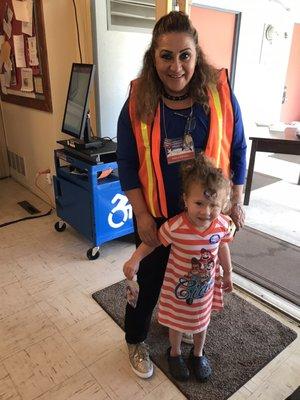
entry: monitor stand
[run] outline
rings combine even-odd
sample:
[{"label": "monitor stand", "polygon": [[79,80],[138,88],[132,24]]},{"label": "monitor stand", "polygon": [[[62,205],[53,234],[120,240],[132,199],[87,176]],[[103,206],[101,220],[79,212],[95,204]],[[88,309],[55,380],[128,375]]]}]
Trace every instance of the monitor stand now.
[{"label": "monitor stand", "polygon": [[85,129],[84,132],[84,140],[75,141],[75,148],[80,149],[100,148],[104,146],[105,141],[101,138],[97,137],[93,137],[91,134],[90,115],[90,113],[87,114]]}]

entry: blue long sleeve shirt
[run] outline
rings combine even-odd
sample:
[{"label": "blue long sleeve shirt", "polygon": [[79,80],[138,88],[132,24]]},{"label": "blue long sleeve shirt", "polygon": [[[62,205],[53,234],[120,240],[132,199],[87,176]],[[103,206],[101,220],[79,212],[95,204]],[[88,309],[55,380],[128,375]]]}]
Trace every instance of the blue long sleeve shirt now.
[{"label": "blue long sleeve shirt", "polygon": [[[169,217],[171,217],[182,211],[183,205],[181,198],[181,186],[179,174],[180,163],[168,164],[163,143],[165,138],[175,138],[182,137],[185,128],[186,120],[192,109],[174,110],[161,103],[161,119],[160,123],[161,129],[161,143],[160,156],[162,173],[164,181]],[[141,187],[138,175],[139,163],[137,149],[129,114],[128,98],[121,111],[118,122],[117,137],[117,156],[120,180],[122,189],[125,191]],[[233,175],[232,179],[233,183],[237,185],[244,184],[246,172],[246,143],[241,113],[239,105],[234,95],[232,93],[232,101],[234,116],[234,130],[230,165]],[[196,102],[193,106],[193,115],[196,120],[196,125],[192,135],[196,152],[204,150],[207,144],[210,122],[209,115],[205,114],[203,107]]]}]

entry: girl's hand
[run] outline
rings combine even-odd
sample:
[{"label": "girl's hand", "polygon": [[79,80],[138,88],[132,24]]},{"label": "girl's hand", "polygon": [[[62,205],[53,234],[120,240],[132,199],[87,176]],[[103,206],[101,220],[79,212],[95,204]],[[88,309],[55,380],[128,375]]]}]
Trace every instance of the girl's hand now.
[{"label": "girl's hand", "polygon": [[156,247],[160,245],[157,234],[157,227],[154,218],[148,213],[144,213],[136,217],[138,232],[140,238],[142,242],[151,247]]},{"label": "girl's hand", "polygon": [[137,262],[132,259],[131,259],[126,262],[125,263],[123,267],[123,272],[127,279],[131,280],[133,279],[135,274],[138,272],[139,266],[139,262]]},{"label": "girl's hand", "polygon": [[233,287],[232,276],[231,270],[230,272],[225,272],[225,270],[223,275],[222,282],[222,289],[226,292],[228,293],[233,291]]}]

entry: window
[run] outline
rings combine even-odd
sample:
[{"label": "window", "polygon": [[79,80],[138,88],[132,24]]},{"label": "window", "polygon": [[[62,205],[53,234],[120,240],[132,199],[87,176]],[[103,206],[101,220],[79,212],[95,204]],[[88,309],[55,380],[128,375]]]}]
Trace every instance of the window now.
[{"label": "window", "polygon": [[135,31],[138,29],[147,31],[152,30],[155,24],[155,0],[107,0],[108,20],[108,30],[132,30],[133,27]]}]

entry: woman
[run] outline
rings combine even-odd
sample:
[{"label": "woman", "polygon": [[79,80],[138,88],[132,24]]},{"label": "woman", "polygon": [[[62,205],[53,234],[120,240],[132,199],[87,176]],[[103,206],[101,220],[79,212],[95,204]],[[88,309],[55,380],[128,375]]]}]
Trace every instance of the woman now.
[{"label": "woman", "polygon": [[[204,151],[226,175],[232,178],[233,188],[231,216],[238,229],[244,225],[244,213],[241,207],[246,164],[246,144],[240,110],[236,99],[231,92],[225,70],[217,70],[208,64],[198,43],[198,35],[187,15],[180,12],[172,12],[158,20],[154,28],[151,44],[144,56],[143,66],[139,78],[131,82],[130,94],[121,112],[118,123],[118,146],[117,153],[121,185],[134,210],[137,245],[142,241],[152,247],[158,246],[157,230],[166,219],[178,214],[182,209],[179,169],[181,161],[194,157],[195,152]],[[127,304],[125,320],[125,329],[131,367],[139,377],[148,378],[153,374],[153,367],[145,341],[148,332],[152,313],[158,299],[170,249],[159,246],[141,262],[137,278],[140,288],[136,309]]]}]

